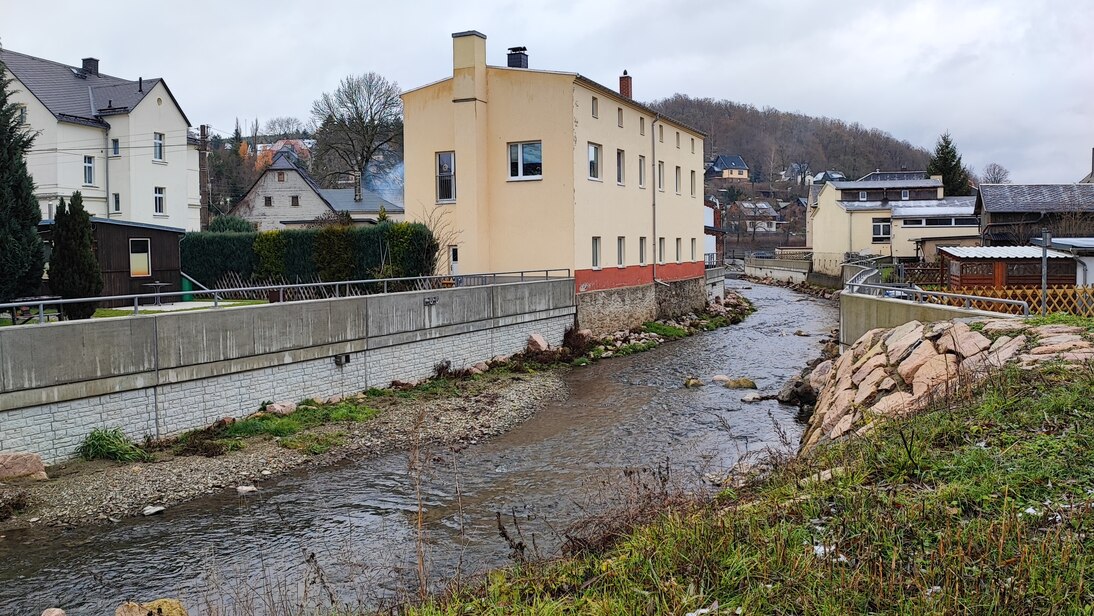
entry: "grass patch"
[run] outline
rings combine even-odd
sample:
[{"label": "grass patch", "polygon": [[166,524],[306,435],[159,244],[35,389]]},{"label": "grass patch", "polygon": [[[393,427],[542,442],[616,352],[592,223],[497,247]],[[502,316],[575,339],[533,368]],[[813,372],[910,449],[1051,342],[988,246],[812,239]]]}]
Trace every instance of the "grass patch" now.
[{"label": "grass patch", "polygon": [[120,428],[96,428],[86,437],[77,450],[77,454],[86,460],[104,459],[125,462],[145,462],[153,460],[153,456],[136,445],[128,438]]},{"label": "grass patch", "polygon": [[269,414],[261,415],[238,421],[224,427],[216,436],[220,438],[245,438],[258,436],[277,437],[290,437],[308,429],[335,422],[364,422],[378,415],[379,410],[354,404],[349,402],[342,402],[338,404],[317,406],[303,404],[293,413],[283,416]]},{"label": "grass patch", "polygon": [[1081,327],[1094,332],[1094,318],[1079,316],[1067,313],[1053,313],[1045,316],[1038,316],[1029,318],[1025,321],[1034,326],[1047,325],[1065,325]]},{"label": "grass patch", "polygon": [[280,444],[284,447],[304,452],[310,455],[319,455],[327,452],[334,447],[342,445],[345,442],[344,433],[337,433],[318,434],[314,433],[303,433],[291,436],[281,439]]},{"label": "grass patch", "polygon": [[[1094,420],[1094,372],[1055,370],[1033,372],[1011,369],[998,374],[951,406],[880,426],[868,436],[821,447],[811,457],[791,460],[751,483],[724,492],[712,502],[666,510],[654,523],[632,530],[606,548],[551,563],[527,564],[490,574],[478,588],[458,591],[411,610],[415,614],[681,614],[720,604],[719,613],[774,614],[983,614],[1090,613],[1094,597],[1094,533]],[[805,480],[821,469],[842,469],[827,481]]]},{"label": "grass patch", "polygon": [[667,340],[675,340],[688,336],[688,332],[686,329],[657,322],[649,322],[643,325],[643,331],[650,333],[656,334]]}]

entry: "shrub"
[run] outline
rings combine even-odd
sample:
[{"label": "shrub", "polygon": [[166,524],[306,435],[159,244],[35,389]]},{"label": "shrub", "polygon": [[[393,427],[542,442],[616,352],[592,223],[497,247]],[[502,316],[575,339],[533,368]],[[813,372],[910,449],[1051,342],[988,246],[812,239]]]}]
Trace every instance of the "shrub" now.
[{"label": "shrub", "polygon": [[223,233],[197,232],[186,234],[180,244],[180,252],[182,271],[204,285],[212,289],[227,272],[237,272],[244,280],[251,279],[255,265],[255,255],[253,246],[257,233]]},{"label": "shrub", "polygon": [[[67,299],[98,296],[102,292],[103,285],[99,263],[93,251],[93,242],[90,216],[83,206],[81,193],[76,191],[67,206],[62,198],[56,213],[52,232],[53,248],[50,260],[50,288],[53,293]],[[89,319],[94,313],[97,305],[94,301],[62,305],[61,309],[67,319]]]},{"label": "shrub", "polygon": [[284,235],[279,231],[271,231],[257,234],[253,243],[255,258],[254,276],[261,280],[284,277],[285,273],[285,261],[286,243]]},{"label": "shrub", "polygon": [[152,456],[130,441],[120,428],[96,428],[87,436],[77,450],[77,454],[86,460],[105,459],[124,462],[145,461],[152,461]]},{"label": "shrub", "polygon": [[249,233],[257,230],[254,224],[238,216],[230,215],[221,215],[212,219],[208,227],[208,232],[219,233],[229,232],[244,233]]}]

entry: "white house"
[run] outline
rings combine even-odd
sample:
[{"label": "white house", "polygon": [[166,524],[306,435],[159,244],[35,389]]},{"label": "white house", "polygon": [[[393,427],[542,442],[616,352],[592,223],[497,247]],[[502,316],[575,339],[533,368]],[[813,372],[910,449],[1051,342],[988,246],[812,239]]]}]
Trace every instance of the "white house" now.
[{"label": "white house", "polygon": [[92,216],[195,230],[200,228],[200,199],[198,175],[198,143],[189,133],[190,123],[162,78],[128,80],[101,74],[97,58],[84,58],[79,68],[3,49],[0,58],[14,82],[12,101],[19,106],[22,119],[36,135],[27,163],[44,219],[52,218],[59,198],[68,199],[74,191],[81,191],[86,208]]}]

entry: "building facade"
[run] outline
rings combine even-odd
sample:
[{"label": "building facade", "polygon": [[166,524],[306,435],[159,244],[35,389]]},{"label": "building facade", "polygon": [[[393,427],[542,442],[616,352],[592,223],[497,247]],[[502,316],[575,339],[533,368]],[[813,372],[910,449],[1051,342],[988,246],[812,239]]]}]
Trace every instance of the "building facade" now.
[{"label": "building facade", "polygon": [[74,191],[82,192],[84,205],[92,216],[195,230],[200,229],[201,211],[198,170],[199,144],[189,132],[190,123],[162,78],[127,80],[99,73],[99,60],[86,57],[79,68],[7,50],[0,50],[0,56],[15,91],[11,99],[19,108],[20,118],[36,136],[27,161],[44,219],[51,219],[61,198],[68,199]]},{"label": "building facade", "polygon": [[618,92],[574,73],[527,69],[527,56],[522,48],[512,50],[506,67],[486,65],[486,37],[477,31],[453,34],[453,74],[449,78],[403,93],[406,218],[419,221],[441,221],[454,232],[445,254],[446,266],[451,273],[567,268],[574,272],[578,293],[648,286],[651,297],[655,279],[666,283],[703,278],[703,133],[661,115],[631,99],[631,76],[623,75]]}]

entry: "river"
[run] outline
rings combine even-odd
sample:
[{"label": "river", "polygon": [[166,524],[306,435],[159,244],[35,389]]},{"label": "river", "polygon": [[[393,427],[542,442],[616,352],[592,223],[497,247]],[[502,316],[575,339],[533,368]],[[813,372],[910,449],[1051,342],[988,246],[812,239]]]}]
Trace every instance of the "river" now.
[{"label": "river", "polygon": [[[420,481],[427,574],[433,587],[511,562],[509,546],[499,537],[495,515],[502,512],[510,533],[516,535],[515,521],[529,552],[554,553],[560,544],[559,531],[573,521],[624,500],[634,478],[654,483],[666,471],[677,485],[700,486],[703,477],[729,468],[745,452],[780,446],[780,429],[795,445],[802,431],[795,409],[772,402],[741,403],[742,392],[709,384],[714,374],[754,378],[762,393],[774,393],[820,352],[822,339],[837,322],[835,305],[787,290],[730,280],[725,283],[751,299],[759,310],[740,324],[664,345],[651,351],[575,369],[566,378],[571,395],[549,405],[509,433],[456,452],[441,448],[421,452],[425,470]],[[0,545],[0,614],[37,615],[46,607],[63,607],[70,616],[110,614],[122,600],[181,596],[192,613],[273,613],[269,606],[288,599],[316,601],[334,594],[340,601],[365,603],[415,592],[418,502],[406,452],[292,474],[262,484],[260,493],[241,498],[231,491],[177,506],[154,518],[132,518],[107,526],[10,532]],[[691,390],[681,387],[687,375],[702,378],[708,385]]]}]

